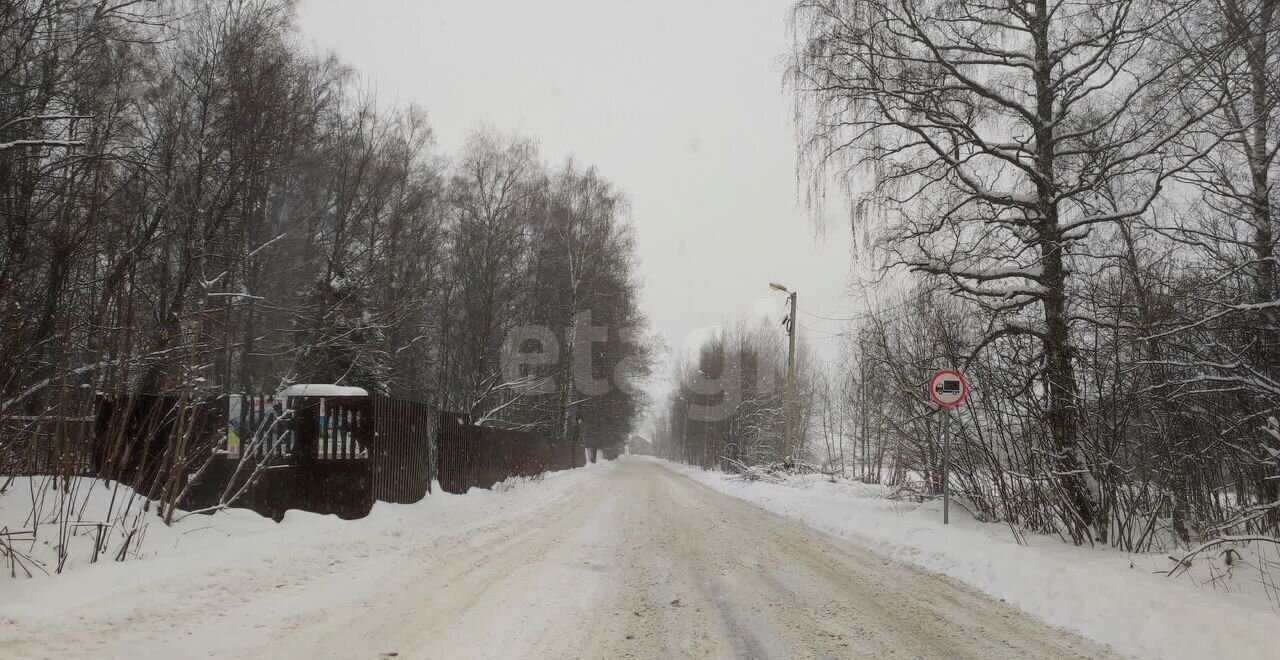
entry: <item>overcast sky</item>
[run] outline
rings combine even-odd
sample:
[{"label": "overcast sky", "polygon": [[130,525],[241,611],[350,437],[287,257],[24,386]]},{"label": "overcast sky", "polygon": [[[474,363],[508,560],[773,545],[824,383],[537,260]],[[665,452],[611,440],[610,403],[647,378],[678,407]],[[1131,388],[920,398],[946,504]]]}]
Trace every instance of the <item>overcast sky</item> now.
[{"label": "overcast sky", "polygon": [[[797,185],[792,101],[781,82],[790,41],[787,0],[474,0],[448,3],[405,0],[302,0],[301,29],[320,49],[333,50],[360,71],[385,101],[418,104],[427,111],[442,151],[455,155],[469,134],[482,124],[536,139],[544,160],[555,165],[571,154],[581,163],[597,165],[629,198],[644,283],[644,306],[652,325],[676,351],[725,320],[782,309],[782,296],[768,291],[767,282],[776,280],[798,291],[801,310],[822,316],[841,316],[862,306],[846,296],[849,269],[849,230],[839,216],[828,222],[825,235],[817,238]],[[801,313],[801,336],[831,356],[839,324]]]}]

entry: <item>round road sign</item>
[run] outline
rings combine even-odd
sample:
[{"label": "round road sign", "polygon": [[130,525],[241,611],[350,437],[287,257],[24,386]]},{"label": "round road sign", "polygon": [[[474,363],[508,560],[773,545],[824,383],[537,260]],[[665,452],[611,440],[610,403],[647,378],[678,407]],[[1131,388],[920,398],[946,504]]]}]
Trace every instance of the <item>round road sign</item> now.
[{"label": "round road sign", "polygon": [[944,370],[936,373],[931,379],[928,386],[929,395],[933,402],[940,406],[947,407],[957,406],[963,403],[968,393],[968,384],[966,380],[959,372],[952,370]]}]

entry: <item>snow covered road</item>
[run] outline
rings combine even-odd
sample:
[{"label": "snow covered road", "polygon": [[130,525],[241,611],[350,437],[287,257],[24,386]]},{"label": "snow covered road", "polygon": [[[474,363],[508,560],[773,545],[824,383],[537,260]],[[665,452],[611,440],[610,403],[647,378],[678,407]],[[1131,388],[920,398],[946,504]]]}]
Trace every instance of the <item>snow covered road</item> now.
[{"label": "snow covered road", "polygon": [[190,657],[299,659],[462,658],[1096,658],[1111,657],[1106,649],[1045,624],[953,580],[889,560],[717,492],[648,460],[623,460],[607,468],[589,470],[547,503],[492,518],[465,531],[393,530],[354,537],[335,531],[335,542],[272,554],[271,559],[215,562],[180,588],[143,583],[112,594],[112,606],[91,602],[31,617],[1,609],[0,656],[7,658],[89,658]]}]

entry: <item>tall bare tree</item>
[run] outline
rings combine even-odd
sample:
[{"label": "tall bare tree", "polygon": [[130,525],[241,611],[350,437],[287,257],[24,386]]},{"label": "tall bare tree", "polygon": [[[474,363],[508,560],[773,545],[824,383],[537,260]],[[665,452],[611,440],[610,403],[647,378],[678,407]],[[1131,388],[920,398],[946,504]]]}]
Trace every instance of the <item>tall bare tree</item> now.
[{"label": "tall bare tree", "polygon": [[797,43],[791,71],[815,183],[821,185],[833,174],[858,194],[861,218],[885,220],[878,244],[886,263],[935,277],[989,314],[990,331],[976,344],[978,349],[1012,340],[1037,342],[1045,399],[1042,413],[1073,538],[1083,543],[1101,529],[1099,511],[1079,442],[1079,388],[1074,360],[1072,272],[1086,255],[1081,250],[1096,228],[1130,220],[1149,210],[1166,181],[1203,154],[1169,158],[1169,143],[1219,104],[1223,95],[1210,92],[1201,104],[1144,105],[1163,72],[1144,58],[1149,45],[1181,9],[1131,0],[1006,3],[973,1],[920,3],[895,0],[806,0],[796,4]]}]

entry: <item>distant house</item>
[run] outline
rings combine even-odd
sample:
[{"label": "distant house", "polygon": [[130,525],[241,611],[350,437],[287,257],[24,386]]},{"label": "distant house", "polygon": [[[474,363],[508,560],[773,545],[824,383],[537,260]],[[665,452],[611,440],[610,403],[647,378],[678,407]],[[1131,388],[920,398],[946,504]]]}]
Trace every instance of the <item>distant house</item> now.
[{"label": "distant house", "polygon": [[655,455],[654,445],[651,441],[643,436],[637,434],[631,436],[626,445],[626,450],[628,454],[649,455]]}]

